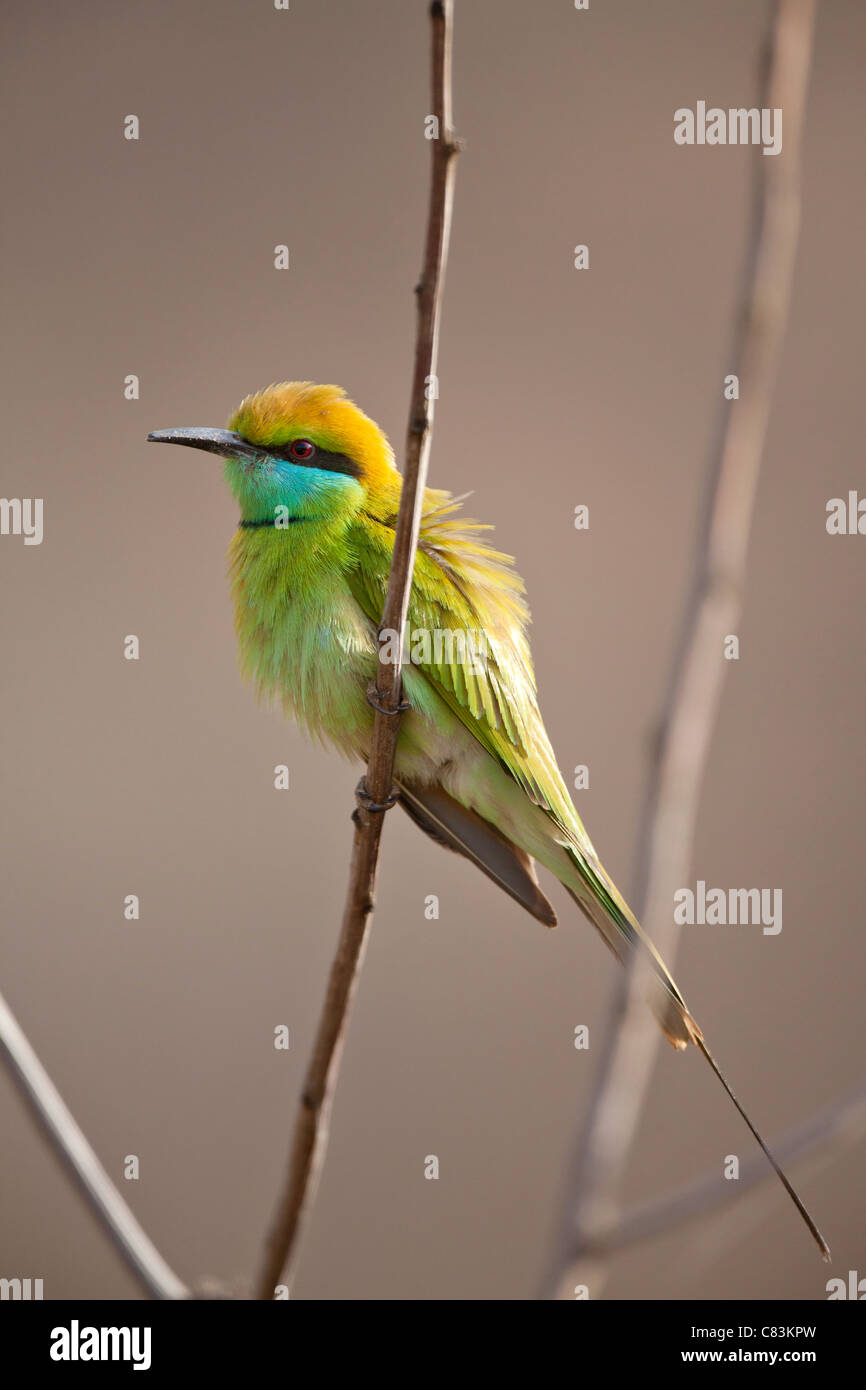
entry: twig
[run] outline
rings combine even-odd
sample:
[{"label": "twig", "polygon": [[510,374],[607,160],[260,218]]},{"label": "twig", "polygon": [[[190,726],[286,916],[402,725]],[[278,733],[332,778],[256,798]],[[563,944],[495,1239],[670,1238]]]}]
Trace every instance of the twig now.
[{"label": "twig", "polygon": [[[340,936],[302,1094],[292,1142],[287,1180],[273,1221],[256,1290],[258,1299],[271,1299],[287,1264],[284,1281],[290,1288],[296,1266],[301,1230],[313,1204],[327,1146],[330,1113],[350,1008],[360,972],[373,905],[383,811],[391,802],[393,767],[402,706],[401,661],[387,659],[381,646],[375,690],[371,692],[375,710],[370,756],[358,797],[348,893]],[[435,0],[430,9],[432,32],[432,100],[439,133],[432,143],[432,168],[427,232],[422,277],[416,288],[418,319],[405,468],[390,575],[380,630],[403,632],[407,615],[431,441],[435,391],[429,388],[437,366],[440,309],[450,230],[454,161],[459,147],[452,133],[451,82],[452,0]]]},{"label": "twig", "polygon": [[[675,888],[686,881],[705,765],[724,680],[723,640],[737,629],[756,485],[790,296],[799,220],[800,155],[816,0],[774,0],[763,55],[760,107],[784,110],[783,152],[773,157],[756,148],[751,220],[732,358],[740,386],[740,399],[723,405],[711,457],[695,557],[694,573],[664,702],[664,713],[643,809],[638,843],[635,906],[640,920],[669,964],[677,946],[671,905]],[[649,1082],[659,1034],[644,1001],[650,966],[636,952],[615,988],[601,1061],[573,1164],[557,1244],[547,1276],[546,1295],[555,1296],[573,1282],[589,1285],[596,1297],[604,1275],[599,1261],[590,1257],[599,1237],[614,1221],[617,1198]]]},{"label": "twig", "polygon": [[[608,1233],[597,1238],[594,1250],[610,1252],[644,1241],[737,1200],[749,1190],[773,1178],[773,1172],[759,1152],[743,1161],[737,1181],[726,1181],[717,1169],[660,1197],[641,1203],[625,1211],[619,1221]],[[850,1096],[824,1107],[807,1120],[772,1141],[771,1146],[778,1159],[788,1167],[819,1151],[822,1164],[837,1156],[842,1147],[849,1147],[866,1136],[866,1083]]]},{"label": "twig", "polygon": [[133,1273],[154,1298],[167,1300],[188,1299],[191,1293],[170,1268],[144,1231],[106,1172],[46,1071],[4,999],[0,995],[0,1049],[15,1083],[57,1155],[69,1170],[98,1219]]}]

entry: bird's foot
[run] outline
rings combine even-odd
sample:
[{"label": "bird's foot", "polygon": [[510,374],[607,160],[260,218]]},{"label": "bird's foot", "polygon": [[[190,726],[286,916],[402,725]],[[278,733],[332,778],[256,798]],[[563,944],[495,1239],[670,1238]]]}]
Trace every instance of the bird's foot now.
[{"label": "bird's foot", "polygon": [[[399,794],[396,788],[392,790],[388,797],[382,802],[377,801],[368,790],[364,778],[361,778],[355,790],[355,795],[359,805],[368,812],[383,813],[395,805],[398,799]],[[357,810],[352,816],[357,825]]]},{"label": "bird's foot", "polygon": [[384,694],[372,683],[366,693],[366,699],[371,706],[380,713],[387,716],[393,716],[404,712],[410,708],[410,702],[403,696],[395,709],[388,708],[381,703]]}]

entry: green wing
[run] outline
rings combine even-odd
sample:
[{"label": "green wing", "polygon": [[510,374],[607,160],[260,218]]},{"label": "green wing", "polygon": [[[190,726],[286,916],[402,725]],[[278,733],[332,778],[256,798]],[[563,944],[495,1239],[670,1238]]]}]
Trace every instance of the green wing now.
[{"label": "green wing", "polygon": [[[409,611],[410,628],[433,632],[482,634],[485,658],[475,665],[454,658],[453,650],[431,651],[429,660],[412,661],[473,735],[508,771],[534,802],[547,811],[567,835],[589,845],[560,773],[538,707],[534,674],[525,629],[529,619],[522,582],[514,570],[512,559],[486,544],[480,536],[493,528],[458,516],[461,500],[443,492],[426,491]],[[366,526],[355,526],[350,540],[354,564],[348,576],[352,592],[365,613],[377,624],[381,618],[393,550],[394,520],[365,517]]]},{"label": "green wing", "polygon": [[[666,1034],[679,1047],[691,1033],[681,1022],[686,1010],[677,986],[600,861],[570,799],[540,714],[526,628],[529,618],[522,583],[510,557],[489,547],[480,536],[492,528],[457,516],[462,499],[430,490],[426,491],[409,610],[410,628],[434,631],[482,631],[486,639],[486,660],[474,670],[463,662],[442,657],[412,662],[478,741],[550,817],[555,839],[568,856],[573,869],[559,874],[565,886],[621,961],[638,941],[644,943],[654,959],[666,1000],[657,1010]],[[347,578],[356,600],[373,623],[381,620],[391,561],[396,518],[367,516],[350,534],[351,567]]]}]

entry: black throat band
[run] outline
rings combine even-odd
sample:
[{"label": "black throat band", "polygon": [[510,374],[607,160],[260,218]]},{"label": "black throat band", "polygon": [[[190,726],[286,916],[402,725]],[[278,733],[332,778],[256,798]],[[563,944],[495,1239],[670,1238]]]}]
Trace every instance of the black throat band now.
[{"label": "black throat band", "polygon": [[277,530],[281,529],[290,524],[306,522],[314,519],[312,518],[297,516],[289,516],[280,519],[279,526],[275,518],[251,521],[249,520],[240,520],[239,527],[243,529],[255,529],[269,527]]}]

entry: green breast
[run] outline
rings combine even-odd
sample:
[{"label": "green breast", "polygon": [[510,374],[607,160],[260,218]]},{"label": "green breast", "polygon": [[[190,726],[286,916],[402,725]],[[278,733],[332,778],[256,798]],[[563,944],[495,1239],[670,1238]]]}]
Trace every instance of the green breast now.
[{"label": "green breast", "polygon": [[368,742],[373,714],[365,692],[376,671],[375,631],[346,586],[343,574],[326,546],[311,544],[312,536],[297,537],[298,527],[286,532],[265,528],[237,531],[228,555],[241,669],[260,695],[278,699],[296,721],[350,753],[363,753]]}]

